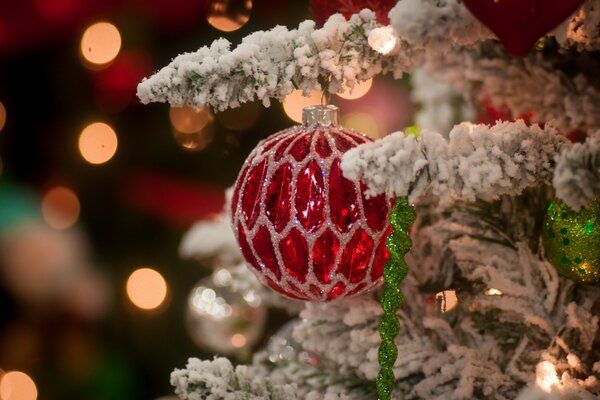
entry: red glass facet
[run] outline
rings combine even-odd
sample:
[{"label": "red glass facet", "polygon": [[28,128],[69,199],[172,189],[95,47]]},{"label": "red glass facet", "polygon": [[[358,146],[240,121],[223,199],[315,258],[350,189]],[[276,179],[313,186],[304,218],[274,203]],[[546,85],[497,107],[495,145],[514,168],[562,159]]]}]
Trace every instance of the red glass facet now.
[{"label": "red glass facet", "polygon": [[338,272],[342,273],[350,282],[355,283],[362,281],[366,276],[373,249],[373,241],[364,229],[359,228],[354,234],[343,251]]},{"label": "red glass facet", "polygon": [[253,240],[253,244],[258,256],[266,267],[276,276],[277,280],[281,280],[281,274],[270,237],[269,231],[265,226],[261,226]]},{"label": "red glass facet", "polygon": [[340,247],[338,239],[331,230],[327,229],[316,240],[312,248],[311,257],[313,264],[313,271],[317,279],[321,282],[325,284],[331,283],[331,274]]},{"label": "red glass facet", "polygon": [[266,160],[262,160],[259,164],[252,168],[248,174],[246,183],[242,197],[242,212],[244,215],[247,226],[252,229],[258,217],[260,209],[260,202],[258,197],[266,172]]},{"label": "red glass facet", "polygon": [[244,184],[248,170],[246,166],[239,175],[237,180],[235,186],[232,197],[231,206],[231,210],[232,214],[230,215],[235,215],[237,211],[239,197],[240,191],[241,186]]},{"label": "red glass facet", "polygon": [[288,163],[284,163],[274,173],[269,184],[265,197],[265,213],[277,232],[281,232],[285,228],[289,221],[290,217],[290,208],[289,193],[291,188],[292,172],[292,166]]},{"label": "red glass facet", "polygon": [[322,226],[325,220],[325,200],[326,200],[322,173],[321,169],[315,160],[311,160],[305,167],[301,168],[298,174],[297,179],[295,204],[296,216],[302,226],[309,232],[314,232]]},{"label": "red glass facet", "polygon": [[386,246],[386,240],[391,232],[391,228],[388,229],[382,238],[380,239],[378,247],[377,247],[371,271],[371,281],[377,281],[383,274],[384,269],[387,261],[389,257],[389,253]]},{"label": "red glass facet", "polygon": [[308,270],[308,246],[305,239],[296,228],[292,228],[288,234],[279,243],[279,248],[283,263],[287,272],[294,277],[301,283],[305,283]]},{"label": "red glass facet", "polygon": [[364,195],[367,188],[365,184],[361,182],[360,186],[364,213],[368,225],[373,231],[378,232],[384,229],[387,224],[388,208],[386,196],[382,195],[368,198]]},{"label": "red glass facet", "polygon": [[289,152],[297,161],[301,161],[305,159],[308,154],[310,150],[310,145],[312,137],[312,133],[304,134],[293,143],[291,148],[290,148]]},{"label": "red glass facet", "polygon": [[275,161],[279,161],[286,153],[286,151],[290,144],[296,137],[295,135],[291,135],[285,139],[280,143],[282,144],[278,146],[275,152],[274,159]]},{"label": "red glass facet", "polygon": [[351,230],[353,224],[359,220],[360,215],[357,202],[356,189],[354,184],[343,176],[340,167],[340,160],[336,158],[331,166],[329,180],[329,192],[330,214],[331,219],[338,231],[345,233]]},{"label": "red glass facet", "polygon": [[330,290],[327,296],[327,300],[332,300],[338,297],[343,293],[346,288],[345,284],[343,282],[339,282]]},{"label": "red glass facet", "polygon": [[351,148],[356,146],[356,144],[355,144],[341,134],[342,133],[335,133],[331,135],[335,138],[334,139],[336,147],[339,151],[343,153],[350,149]]},{"label": "red glass facet", "polygon": [[345,297],[349,297],[361,292],[363,290],[364,290],[367,285],[365,282],[361,283],[356,287],[348,292],[345,296]]},{"label": "red glass facet", "polygon": [[242,253],[248,264],[249,264],[255,269],[259,272],[261,272],[261,270],[258,262],[254,256],[250,247],[249,243],[247,242],[246,235],[240,223],[238,223],[238,240],[240,247]]},{"label": "red glass facet", "polygon": [[332,152],[331,148],[328,142],[326,135],[326,133],[322,131],[318,132],[317,137],[315,144],[315,150],[317,154],[323,158],[326,158],[330,156]]}]

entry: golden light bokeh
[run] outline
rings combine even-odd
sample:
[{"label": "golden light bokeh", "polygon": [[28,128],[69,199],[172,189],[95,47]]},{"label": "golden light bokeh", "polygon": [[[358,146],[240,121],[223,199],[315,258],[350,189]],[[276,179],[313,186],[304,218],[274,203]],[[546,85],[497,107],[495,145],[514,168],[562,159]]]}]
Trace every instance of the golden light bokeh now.
[{"label": "golden light bokeh", "polygon": [[213,120],[213,116],[209,109],[205,107],[196,108],[192,108],[185,104],[183,107],[171,107],[169,110],[169,118],[171,123],[176,130],[182,133],[188,134],[197,132],[203,129],[209,122]]},{"label": "golden light bokeh", "polygon": [[286,96],[283,102],[283,108],[287,116],[292,120],[298,123],[302,123],[302,112],[304,107],[312,105],[316,105],[321,104],[321,100],[322,94],[318,91],[314,91],[310,93],[308,97],[303,96],[303,90],[295,90],[287,96]]},{"label": "golden light bokeh", "polygon": [[242,348],[246,345],[247,341],[245,336],[243,334],[237,333],[231,336],[231,343],[233,347],[238,348]]},{"label": "golden light bokeh", "polygon": [[260,106],[255,102],[248,102],[237,108],[230,109],[217,113],[216,116],[221,125],[228,129],[236,131],[243,131],[251,127],[257,120],[260,114]]},{"label": "golden light bokeh", "polygon": [[167,294],[167,283],[160,273],[153,269],[149,268],[141,268],[134,271],[129,277],[126,284],[126,292],[130,301],[137,307],[144,310],[152,310],[158,308],[165,301]]},{"label": "golden light bokeh", "polygon": [[454,308],[458,303],[458,301],[455,290],[445,290],[436,294],[436,300],[440,305],[440,309],[442,313],[448,312]]},{"label": "golden light bokeh", "polygon": [[344,99],[351,100],[357,99],[362,97],[368,93],[371,88],[373,83],[373,79],[369,79],[361,82],[357,82],[354,86],[352,90],[346,89],[342,92],[336,95]]},{"label": "golden light bokeh", "polygon": [[201,130],[194,132],[189,133],[185,133],[181,132],[176,129],[173,129],[173,136],[177,144],[185,150],[190,151],[199,151],[204,149],[211,143],[214,138],[215,134],[214,124],[210,123]]},{"label": "golden light bokeh", "polygon": [[208,23],[216,29],[225,32],[231,32],[239,29],[248,22],[253,7],[252,0],[211,0],[207,17]]},{"label": "golden light bokeh", "polygon": [[83,158],[91,164],[101,164],[110,160],[116,152],[118,144],[117,136],[112,127],[105,123],[101,122],[96,122],[90,124],[83,129],[79,137],[79,150]]},{"label": "golden light bokeh", "polygon": [[80,212],[80,203],[78,198],[72,190],[63,186],[57,186],[50,190],[43,196],[41,206],[42,216],[48,225],[56,229],[65,229],[71,227],[78,219]]},{"label": "golden light bokeh", "polygon": [[99,22],[89,26],[84,32],[81,39],[80,46],[81,54],[85,61],[97,66],[105,65],[111,62],[119,53],[121,46],[121,36],[119,31],[116,26],[108,22]]},{"label": "golden light bokeh", "polygon": [[3,129],[6,122],[6,119],[7,115],[5,106],[0,101],[0,131]]},{"label": "golden light bokeh", "polygon": [[38,395],[37,388],[34,381],[25,373],[18,371],[9,371],[0,377],[0,400],[36,400]]},{"label": "golden light bokeh", "polygon": [[382,137],[384,133],[380,123],[370,114],[363,112],[352,112],[341,117],[341,125],[346,128],[352,129],[360,133],[362,133],[374,139]]}]

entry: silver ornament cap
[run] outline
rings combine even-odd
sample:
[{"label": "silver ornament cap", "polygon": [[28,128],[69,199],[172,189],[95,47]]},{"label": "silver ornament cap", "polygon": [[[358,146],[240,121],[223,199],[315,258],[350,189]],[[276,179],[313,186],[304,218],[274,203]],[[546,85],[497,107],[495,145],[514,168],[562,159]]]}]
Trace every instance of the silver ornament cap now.
[{"label": "silver ornament cap", "polygon": [[339,108],[334,105],[312,105],[304,108],[302,118],[302,126],[306,128],[319,127],[337,127],[339,124],[339,118],[338,114]]}]

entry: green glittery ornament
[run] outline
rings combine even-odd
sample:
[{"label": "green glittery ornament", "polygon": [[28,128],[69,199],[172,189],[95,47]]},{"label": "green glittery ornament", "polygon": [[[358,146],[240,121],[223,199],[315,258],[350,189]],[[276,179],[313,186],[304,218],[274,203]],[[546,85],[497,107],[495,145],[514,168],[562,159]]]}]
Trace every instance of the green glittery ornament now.
[{"label": "green glittery ornament", "polygon": [[568,208],[561,200],[556,200],[549,205],[544,221],[543,242],[546,256],[561,275],[578,282],[587,284],[600,282],[600,198],[596,198],[578,213]]},{"label": "green glittery ornament", "polygon": [[390,400],[395,381],[393,366],[397,358],[398,352],[395,342],[395,338],[401,329],[396,314],[403,302],[403,296],[399,285],[408,273],[408,266],[404,260],[404,255],[411,249],[411,241],[408,230],[416,218],[415,211],[406,198],[398,198],[390,215],[390,223],[393,229],[386,242],[390,256],[384,270],[385,289],[381,301],[383,313],[379,326],[381,341],[378,356],[380,370],[376,380],[376,387],[379,400]]}]

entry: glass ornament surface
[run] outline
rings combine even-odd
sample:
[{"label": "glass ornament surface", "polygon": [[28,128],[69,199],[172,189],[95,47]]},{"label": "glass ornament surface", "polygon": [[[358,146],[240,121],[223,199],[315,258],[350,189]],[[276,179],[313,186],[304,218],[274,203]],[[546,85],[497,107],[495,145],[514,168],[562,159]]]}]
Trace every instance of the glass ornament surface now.
[{"label": "glass ornament surface", "polygon": [[337,108],[333,106],[313,106],[304,124],[283,130],[260,142],[247,159],[236,182],[232,204],[232,215],[234,232],[244,256],[262,283],[291,298],[312,301],[326,301],[360,294],[380,284],[384,265],[388,256],[385,241],[389,233],[388,217],[392,202],[383,195],[367,198],[364,194],[366,185],[348,180],[343,176],[340,166],[341,158],[344,152],[371,139],[337,126]]}]

